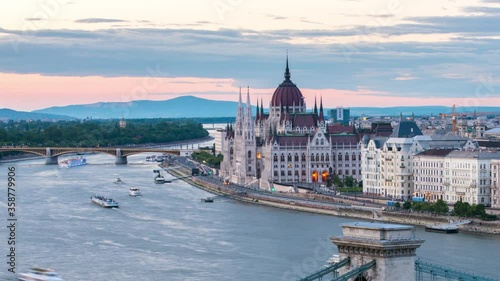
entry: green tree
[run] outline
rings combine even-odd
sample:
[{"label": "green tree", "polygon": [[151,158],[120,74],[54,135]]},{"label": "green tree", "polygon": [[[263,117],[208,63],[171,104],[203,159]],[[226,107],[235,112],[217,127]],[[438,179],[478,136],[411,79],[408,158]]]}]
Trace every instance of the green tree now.
[{"label": "green tree", "polygon": [[434,212],[442,214],[447,214],[449,210],[449,208],[448,206],[443,200],[439,199],[433,205]]},{"label": "green tree", "polygon": [[344,179],[344,185],[347,187],[352,187],[354,186],[354,182],[355,182],[353,177],[351,176],[346,176]]},{"label": "green tree", "polygon": [[408,210],[412,207],[412,205],[410,201],[405,201],[403,204],[403,209]]}]

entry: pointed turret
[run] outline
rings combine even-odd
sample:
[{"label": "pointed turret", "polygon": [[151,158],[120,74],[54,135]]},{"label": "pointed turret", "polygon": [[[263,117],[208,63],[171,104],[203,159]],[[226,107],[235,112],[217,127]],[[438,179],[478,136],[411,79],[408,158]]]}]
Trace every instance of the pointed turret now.
[{"label": "pointed turret", "polygon": [[245,121],[244,111],[242,103],[242,99],[241,88],[240,86],[239,95],[239,100],[237,110],[237,114],[235,122],[235,127],[237,136],[238,135],[242,135],[243,125]]},{"label": "pointed turret", "polygon": [[263,105],[263,101],[261,97],[261,114],[260,115],[263,119],[264,114]]},{"label": "pointed turret", "polygon": [[316,97],[315,97],[314,112],[314,114],[318,115],[317,102]]},{"label": "pointed turret", "polygon": [[319,119],[320,122],[324,122],[324,114],[323,109],[322,98],[321,96],[320,103]]},{"label": "pointed turret", "polygon": [[259,104],[258,100],[257,98],[256,107],[256,119],[255,117],[256,124],[260,119]]},{"label": "pointed turret", "polygon": [[285,81],[290,81],[291,75],[289,70],[288,57],[288,53],[287,51],[286,60],[286,67],[284,77],[285,77]]}]

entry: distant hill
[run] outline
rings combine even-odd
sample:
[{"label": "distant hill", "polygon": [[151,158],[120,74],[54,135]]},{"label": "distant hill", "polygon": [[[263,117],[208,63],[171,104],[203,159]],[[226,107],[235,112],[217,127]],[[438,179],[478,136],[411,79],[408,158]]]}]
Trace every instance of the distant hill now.
[{"label": "distant hill", "polygon": [[1,110],[0,108],[0,120],[6,121],[11,120],[16,120],[14,121],[21,120],[75,120],[76,118],[68,116],[59,115],[53,114],[40,113],[32,112],[27,112],[11,110],[11,109],[2,108]]},{"label": "distant hill", "polygon": [[[126,102],[104,102],[82,105],[73,105],[58,107],[54,107],[33,111],[35,113],[39,113],[64,115],[82,119],[89,117],[96,119],[116,119],[122,116],[129,119],[144,118],[192,118],[235,117],[237,110],[237,102],[209,100],[192,96],[184,96],[162,101],[153,101],[145,100]],[[421,115],[432,115],[436,116],[440,113],[451,113],[451,107],[441,106],[402,106],[398,107],[388,107],[384,108],[370,107],[351,107],[351,116],[397,116],[401,113],[405,116],[409,116],[413,113],[418,116]],[[466,107],[468,108],[457,107],[457,112],[472,112],[475,110],[478,112],[500,112],[500,107]],[[325,114],[329,115],[329,109],[325,109]],[[255,115],[255,106],[252,107]],[[268,112],[267,108],[264,112]]]},{"label": "distant hill", "polygon": [[83,105],[74,105],[58,107],[54,107],[33,111],[39,113],[57,114],[66,115],[78,118],[84,118],[91,117],[95,119],[121,118],[122,114],[125,118],[133,119],[138,118],[157,118],[212,117],[232,117],[236,115],[237,107],[238,103],[230,101],[218,101],[199,98],[192,96],[185,96],[162,101],[153,101],[145,100],[126,102],[105,102]]}]

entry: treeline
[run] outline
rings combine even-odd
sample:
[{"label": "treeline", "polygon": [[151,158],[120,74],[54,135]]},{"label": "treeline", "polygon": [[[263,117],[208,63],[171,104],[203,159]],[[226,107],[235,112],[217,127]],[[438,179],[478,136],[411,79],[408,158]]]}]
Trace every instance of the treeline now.
[{"label": "treeline", "polygon": [[0,123],[0,145],[5,146],[25,146],[48,147],[46,146],[77,147],[116,146],[134,144],[167,143],[202,138],[208,136],[208,132],[203,128],[201,124],[194,121],[185,119],[181,120],[151,119],[139,119],[135,120],[127,120],[126,127],[121,129],[119,125],[119,120],[96,120],[74,121],[45,122],[43,121],[27,121]]},{"label": "treeline", "polygon": [[[454,204],[453,209],[451,215],[462,217],[473,218],[479,218],[483,220],[495,220],[498,218],[494,215],[490,215],[486,213],[485,204],[473,204],[471,205],[467,202],[463,202],[459,201]],[[410,209],[417,212],[444,214],[449,214],[449,208],[447,204],[442,200],[438,200],[435,202],[415,202],[407,201],[401,206],[400,202],[395,203],[394,207],[398,208],[402,208],[408,210]]]},{"label": "treeline", "polygon": [[201,163],[203,163],[211,167],[215,168],[220,169],[220,163],[221,163],[223,159],[223,155],[222,154],[214,155],[215,149],[215,147],[211,148],[205,148],[205,151],[196,152],[192,154],[192,158]]}]

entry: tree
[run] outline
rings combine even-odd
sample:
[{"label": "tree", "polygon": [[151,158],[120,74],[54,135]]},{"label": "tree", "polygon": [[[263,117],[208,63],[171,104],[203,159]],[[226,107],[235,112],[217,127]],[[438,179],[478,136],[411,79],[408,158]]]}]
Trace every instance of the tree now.
[{"label": "tree", "polygon": [[335,175],[333,179],[333,182],[336,187],[340,188],[344,186],[343,183],[343,182],[338,175]]},{"label": "tree", "polygon": [[344,185],[347,187],[353,187],[354,185],[354,178],[351,176],[346,176],[344,179]]},{"label": "tree", "polygon": [[449,209],[448,205],[442,200],[440,198],[439,200],[433,204],[433,206],[434,212],[442,214],[444,214],[448,213]]},{"label": "tree", "polygon": [[403,204],[403,209],[408,210],[412,207],[411,202],[409,201],[405,201]]}]

